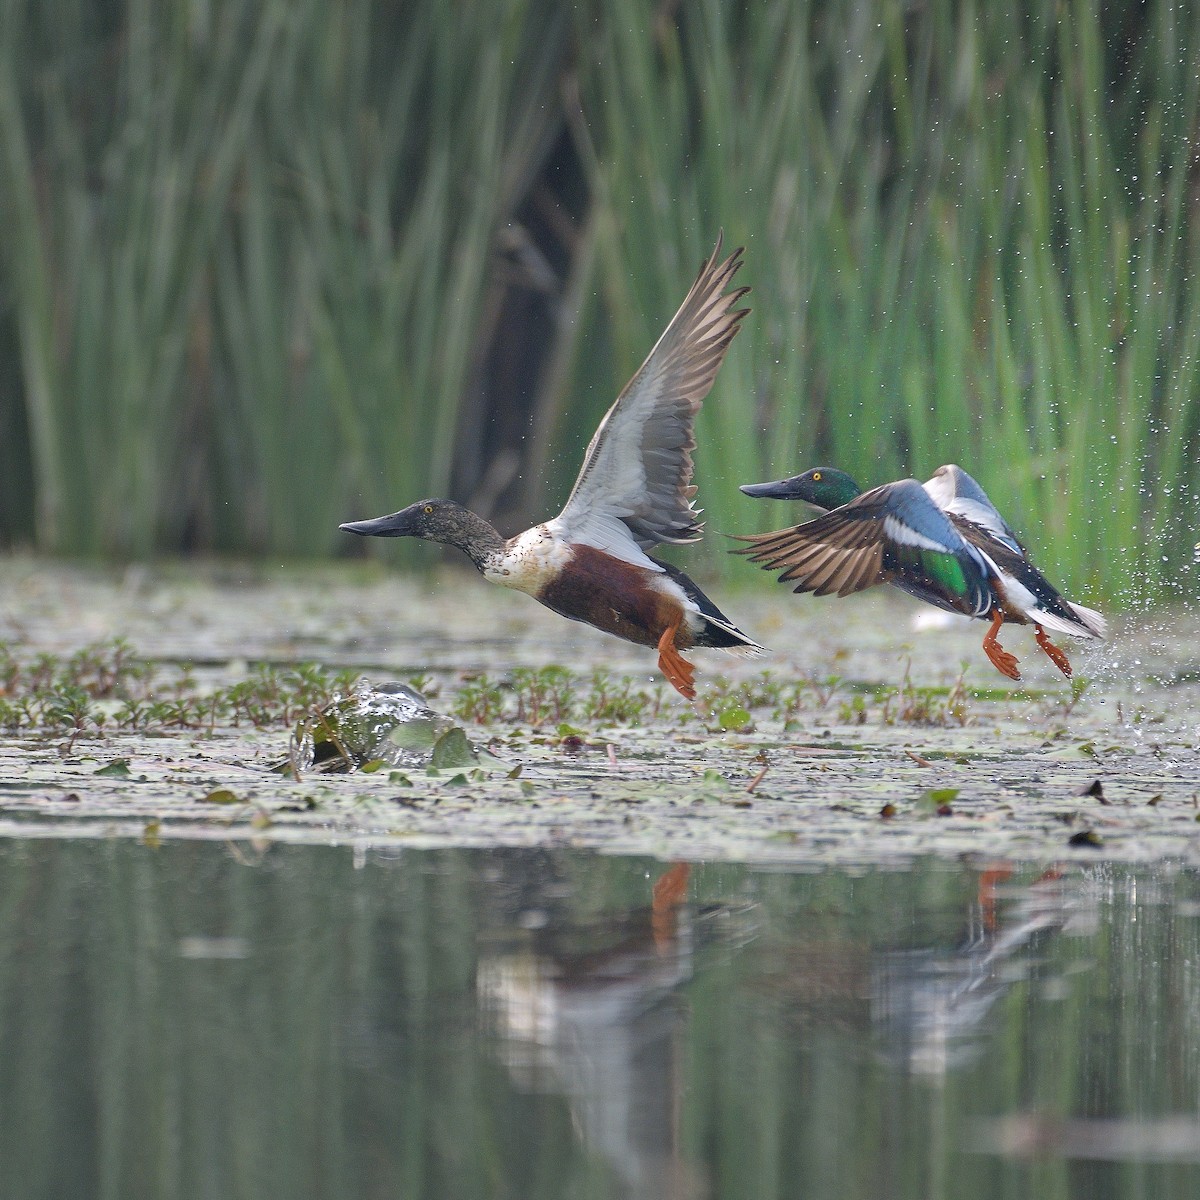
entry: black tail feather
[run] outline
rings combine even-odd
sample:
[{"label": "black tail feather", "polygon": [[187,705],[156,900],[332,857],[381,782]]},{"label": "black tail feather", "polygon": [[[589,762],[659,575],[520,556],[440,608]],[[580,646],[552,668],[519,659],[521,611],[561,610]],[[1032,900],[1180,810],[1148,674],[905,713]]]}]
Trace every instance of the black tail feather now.
[{"label": "black tail feather", "polygon": [[704,647],[731,649],[741,647],[750,647],[761,650],[761,646],[745,634],[707,597],[693,580],[682,571],[671,564],[658,559],[653,559],[671,578],[681,586],[688,597],[693,601],[708,620],[705,630],[697,636],[695,644]]}]

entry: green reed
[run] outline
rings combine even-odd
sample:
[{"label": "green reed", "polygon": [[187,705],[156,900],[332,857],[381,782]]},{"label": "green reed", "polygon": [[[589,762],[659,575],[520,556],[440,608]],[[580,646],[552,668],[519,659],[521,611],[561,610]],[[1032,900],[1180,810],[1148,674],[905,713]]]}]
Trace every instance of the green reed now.
[{"label": "green reed", "polygon": [[321,554],[335,545],[337,522],[446,485],[457,425],[465,417],[498,226],[511,211],[548,128],[541,121],[562,47],[554,6],[520,1],[470,6],[450,37],[439,5],[230,4],[212,10],[113,5],[96,21],[67,0],[28,12],[9,4],[0,15],[0,149],[10,183],[1,202],[10,232],[4,278],[14,303],[36,502],[36,541],[43,549],[141,555],[189,544]]},{"label": "green reed", "polygon": [[1022,20],[994,8],[883,5],[878,23],[853,4],[774,6],[750,21],[721,0],[704,0],[680,26],[655,24],[652,5],[629,0],[605,27],[604,71],[593,74],[584,126],[604,218],[615,359],[623,369],[646,347],[717,226],[749,246],[745,272],[755,313],[743,328],[699,421],[698,475],[711,527],[728,531],[782,524],[790,514],[738,496],[735,483],[787,473],[824,461],[848,467],[867,485],[955,460],[970,468],[1063,579],[1107,599],[1132,600],[1163,588],[1167,569],[1191,552],[1186,531],[1195,516],[1199,302],[1193,285],[1199,245],[1188,225],[1187,175],[1198,83],[1188,68],[1196,34],[1160,11],[1134,41],[1107,50],[1095,8],[1038,6]]},{"label": "green reed", "polygon": [[1017,14],[988,5],[739,4],[709,0],[672,8],[642,0],[564,7],[545,0],[396,5],[372,1],[184,7],[53,2],[0,5],[0,206],[9,234],[1,255],[0,380],[19,381],[20,419],[4,414],[0,536],[54,551],[139,555],[188,547],[321,555],[341,547],[336,523],[479,482],[462,478],[461,447],[489,427],[484,371],[509,268],[500,249],[522,207],[544,193],[549,150],[565,129],[586,179],[588,204],[574,231],[520,466],[530,520],[564,498],[595,422],[651,346],[722,227],[729,247],[745,243],[753,312],[733,346],[698,423],[697,480],[711,535],[687,559],[736,572],[716,531],[741,532],[794,519],[782,506],[747,501],[735,485],[829,461],[869,484],[957,460],[976,475],[1064,585],[1127,604],[1181,588],[1197,516],[1200,308],[1194,283],[1200,251],[1189,179],[1199,104],[1194,26],[1168,6],[1033,3]]}]

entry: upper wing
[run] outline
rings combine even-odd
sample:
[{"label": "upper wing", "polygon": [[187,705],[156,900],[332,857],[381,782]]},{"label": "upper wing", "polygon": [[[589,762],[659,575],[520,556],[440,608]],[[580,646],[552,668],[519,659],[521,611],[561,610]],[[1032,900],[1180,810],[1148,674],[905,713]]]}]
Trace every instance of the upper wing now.
[{"label": "upper wing", "polygon": [[938,468],[933,475],[923,486],[936,505],[944,511],[963,518],[984,530],[996,540],[1023,556],[1025,549],[977,481],[961,468],[953,464],[947,464]]},{"label": "upper wing", "polygon": [[660,542],[680,543],[698,540],[701,528],[691,501],[696,489],[691,486],[694,417],[709,390],[728,347],[748,309],[733,309],[748,288],[725,291],[741,263],[741,248],[720,263],[721,237],[715,249],[659,341],[601,422],[588,447],[580,474],[563,511],[553,522],[564,537],[611,549],[621,521],[643,551]]},{"label": "upper wing", "polygon": [[962,538],[917,480],[903,480],[867,491],[847,504],[794,528],[742,538],[753,545],[739,551],[770,570],[784,568],[779,581],[796,583],[795,591],[844,596],[882,582],[902,581],[905,589],[930,602],[975,616],[989,610],[992,603],[987,559]]}]

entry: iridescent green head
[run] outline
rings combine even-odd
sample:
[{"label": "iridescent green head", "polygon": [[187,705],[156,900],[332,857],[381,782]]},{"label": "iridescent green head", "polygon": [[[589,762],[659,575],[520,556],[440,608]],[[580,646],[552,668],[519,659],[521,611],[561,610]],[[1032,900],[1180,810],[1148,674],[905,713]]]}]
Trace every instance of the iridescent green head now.
[{"label": "iridescent green head", "polygon": [[795,476],[774,482],[751,485],[741,485],[740,490],[752,498],[797,499],[826,511],[843,506],[861,494],[861,489],[847,473],[833,467],[817,467]]}]

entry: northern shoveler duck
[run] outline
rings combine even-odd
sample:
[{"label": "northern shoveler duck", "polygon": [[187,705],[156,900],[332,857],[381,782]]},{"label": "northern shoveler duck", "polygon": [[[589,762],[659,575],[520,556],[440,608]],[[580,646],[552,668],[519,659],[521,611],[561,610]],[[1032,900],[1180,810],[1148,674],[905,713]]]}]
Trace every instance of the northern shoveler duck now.
[{"label": "northern shoveler duck", "polygon": [[848,473],[824,466],[780,481],[740,487],[747,496],[803,500],[825,514],[793,528],[739,538],[752,544],[737,550],[770,571],[785,567],[779,581],[796,583],[795,592],[845,596],[885,581],[939,608],[992,622],[982,646],[994,666],[1007,677],[1020,680],[1017,659],[998,644],[997,634],[1004,621],[1034,624],[1036,643],[1068,678],[1073,673],[1067,655],[1047,638],[1046,628],[1081,638],[1103,638],[1107,624],[1101,614],[1065,599],[1030,562],[1025,549],[979,484],[957,465],[943,465],[925,484],[909,478],[863,492]]},{"label": "northern shoveler duck", "polygon": [[694,418],[748,309],[734,307],[749,288],[726,289],[741,264],[741,248],[720,262],[721,238],[659,341],[602,420],[587,449],[582,469],[560,515],[506,540],[487,521],[448,499],[425,499],[389,516],[339,526],[350,533],[388,537],[411,536],[454,546],[464,551],[487,580],[528,594],[557,613],[638,644],[657,647],[659,670],[686,699],[694,699],[694,669],[679,651],[709,646],[752,655],[764,649],[738,629],[681,570],[646,553],[658,543],[687,544],[701,538],[700,512],[693,507]]}]

